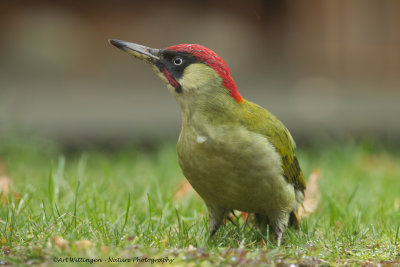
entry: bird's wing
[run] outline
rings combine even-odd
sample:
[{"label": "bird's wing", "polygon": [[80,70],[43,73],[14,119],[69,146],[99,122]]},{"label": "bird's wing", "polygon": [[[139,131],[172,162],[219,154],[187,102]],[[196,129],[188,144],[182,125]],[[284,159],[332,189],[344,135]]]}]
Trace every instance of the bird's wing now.
[{"label": "bird's wing", "polygon": [[240,122],[249,130],[266,136],[267,138],[274,147],[281,157],[283,173],[289,183],[294,185],[294,188],[303,192],[305,191],[306,185],[305,179],[300,167],[298,160],[294,152],[295,143],[288,129],[273,115],[263,108],[250,102],[246,101],[248,104],[245,113],[246,120]]}]

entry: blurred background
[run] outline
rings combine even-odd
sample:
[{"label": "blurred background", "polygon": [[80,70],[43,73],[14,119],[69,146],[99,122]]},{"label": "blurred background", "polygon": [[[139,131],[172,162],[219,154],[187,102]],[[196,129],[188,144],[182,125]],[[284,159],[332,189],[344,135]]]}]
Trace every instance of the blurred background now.
[{"label": "blurred background", "polygon": [[177,105],[167,89],[148,67],[107,43],[108,38],[120,39],[160,48],[180,43],[199,43],[216,51],[230,66],[231,73],[243,97],[267,108],[285,123],[299,143],[321,136],[331,136],[335,138],[362,137],[367,136],[384,140],[400,140],[400,0],[357,0],[339,1],[335,0],[269,1],[254,0],[242,1],[157,1],[2,1],[0,5],[0,137],[17,132],[27,132],[73,144],[92,142],[115,144],[127,142],[150,142],[154,140],[176,140],[180,129],[180,113]]}]

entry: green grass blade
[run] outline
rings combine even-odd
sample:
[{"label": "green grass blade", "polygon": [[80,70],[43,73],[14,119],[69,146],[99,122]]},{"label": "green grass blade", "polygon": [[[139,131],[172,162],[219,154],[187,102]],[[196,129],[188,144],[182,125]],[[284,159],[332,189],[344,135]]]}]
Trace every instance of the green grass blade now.
[{"label": "green grass blade", "polygon": [[78,181],[75,192],[74,208],[73,217],[74,226],[76,229],[77,225],[77,206],[78,194],[80,183],[79,179]]}]

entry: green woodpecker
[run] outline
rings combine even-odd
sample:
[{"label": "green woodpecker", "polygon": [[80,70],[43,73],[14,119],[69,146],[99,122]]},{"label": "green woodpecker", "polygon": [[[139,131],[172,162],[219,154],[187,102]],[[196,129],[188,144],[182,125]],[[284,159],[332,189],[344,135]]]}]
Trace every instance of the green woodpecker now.
[{"label": "green woodpecker", "polygon": [[164,49],[155,49],[124,41],[111,39],[110,43],[149,64],[155,72],[165,83],[180,106],[182,118],[182,125],[177,147],[179,163],[184,175],[206,204],[209,215],[209,231],[212,236],[230,211],[237,210],[253,213],[260,225],[269,225],[280,246],[282,235],[289,223],[298,226],[298,221],[296,213],[297,207],[304,200],[305,180],[294,152],[295,143],[286,127],[273,115],[265,109],[241,97],[229,72],[228,66],[215,52],[203,46],[195,44],[183,44],[171,46]]}]

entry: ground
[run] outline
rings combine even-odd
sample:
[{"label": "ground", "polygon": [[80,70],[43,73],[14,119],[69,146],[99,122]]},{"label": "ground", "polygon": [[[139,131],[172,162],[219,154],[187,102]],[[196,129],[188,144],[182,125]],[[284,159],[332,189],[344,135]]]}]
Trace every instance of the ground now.
[{"label": "ground", "polygon": [[182,191],[183,176],[178,166],[174,143],[164,143],[150,150],[131,146],[115,149],[103,149],[89,148],[70,150],[48,141],[14,138],[8,138],[0,141],[0,229],[1,239],[0,264],[34,264],[75,266],[70,261],[78,261],[85,265],[92,261],[101,266],[114,262],[123,265],[139,262],[153,266],[157,264],[198,265],[259,265],[265,263],[283,265],[297,264],[316,265],[400,264],[400,150],[394,146],[383,146],[375,141],[349,141],[340,143],[318,142],[297,148],[297,154],[304,172],[308,176],[315,168],[319,168],[321,173],[320,185],[321,197],[317,210],[303,220],[299,230],[290,229],[286,232],[282,246],[278,247],[248,222],[234,218],[232,223],[228,221],[212,239],[208,238],[206,207],[198,196],[192,192]]}]

